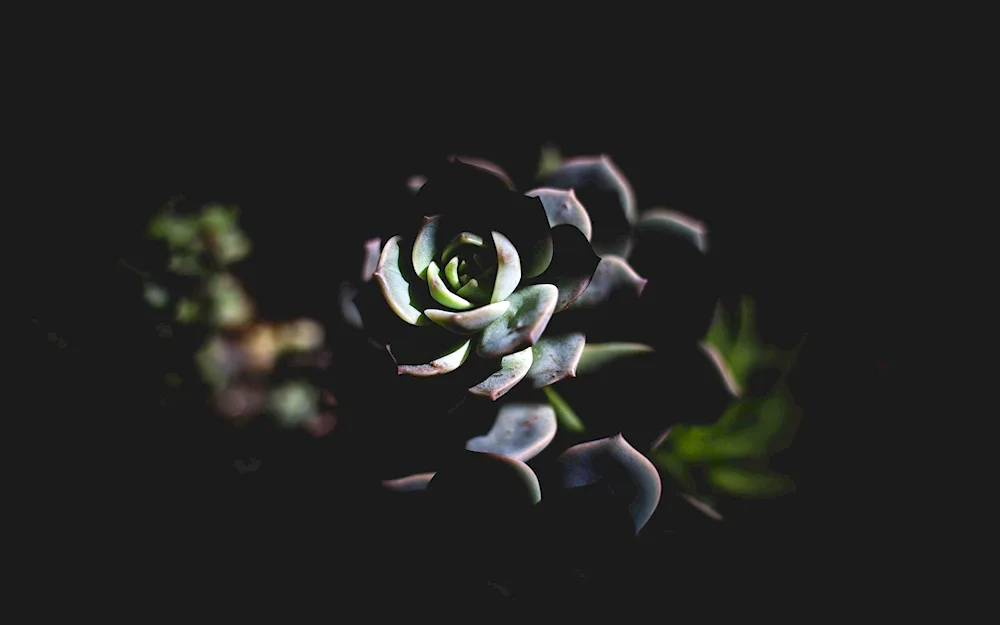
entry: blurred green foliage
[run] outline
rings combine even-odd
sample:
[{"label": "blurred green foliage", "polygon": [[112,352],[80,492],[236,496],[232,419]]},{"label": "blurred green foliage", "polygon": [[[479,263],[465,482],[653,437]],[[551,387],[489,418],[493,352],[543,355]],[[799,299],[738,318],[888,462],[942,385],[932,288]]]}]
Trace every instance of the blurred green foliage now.
[{"label": "blurred green foliage", "polygon": [[751,297],[740,298],[738,310],[728,311],[722,305],[701,346],[716,363],[735,398],[715,423],[702,426],[676,425],[652,455],[653,460],[679,482],[689,494],[711,504],[714,493],[749,498],[781,495],[795,490],[793,481],[766,468],[767,459],[790,443],[801,415],[787,382],[787,376],[803,343],[790,350],[783,350],[763,343],[757,333],[754,321],[755,306]]},{"label": "blurred green foliage", "polygon": [[[323,328],[310,318],[276,324],[257,319],[253,300],[230,267],[250,255],[252,243],[239,226],[239,207],[212,203],[193,209],[185,207],[183,197],[172,198],[150,221],[147,233],[151,240],[166,247],[166,266],[140,270],[124,259],[120,263],[142,279],[142,296],[153,309],[166,311],[172,322],[202,345],[193,353],[177,354],[181,358],[193,361],[215,413],[240,425],[266,413],[281,427],[304,427],[317,435],[325,435],[334,419],[329,401],[324,402],[322,390],[307,382],[274,383],[276,371],[287,365],[281,358],[286,355],[305,356],[297,361],[299,366],[322,367],[320,353],[325,344]],[[172,371],[164,376],[164,386],[174,390],[182,385],[181,377]],[[171,323],[162,323],[161,336],[169,339],[178,335]],[[166,397],[180,396],[165,392]]]}]

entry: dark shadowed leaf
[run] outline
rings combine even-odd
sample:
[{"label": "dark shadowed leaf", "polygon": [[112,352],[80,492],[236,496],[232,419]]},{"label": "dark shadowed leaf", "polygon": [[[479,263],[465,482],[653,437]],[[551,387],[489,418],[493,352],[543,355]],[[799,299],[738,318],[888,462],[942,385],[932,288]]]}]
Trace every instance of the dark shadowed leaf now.
[{"label": "dark shadowed leaf", "polygon": [[568,190],[542,187],[529,191],[524,195],[541,199],[550,227],[565,224],[574,225],[582,232],[589,241],[592,236],[592,226],[590,218],[584,207],[576,197],[575,193],[572,189]]},{"label": "dark shadowed leaf", "polygon": [[588,287],[570,306],[577,308],[592,308],[602,305],[618,293],[633,295],[636,299],[640,297],[646,284],[647,280],[636,273],[624,258],[606,254],[601,260]]},{"label": "dark shadowed leaf", "polygon": [[635,532],[639,531],[651,517],[659,501],[661,492],[661,482],[655,466],[644,456],[637,451],[620,435],[576,445],[562,454],[557,462],[564,488],[572,489],[604,482],[615,496],[617,505],[627,508],[633,521]]},{"label": "dark shadowed leaf", "polygon": [[553,253],[552,262],[543,274],[530,281],[534,284],[554,284],[558,290],[558,298],[556,304],[556,312],[564,310],[572,304],[588,287],[601,260],[579,229],[569,224],[563,224],[552,229]]},{"label": "dark shadowed leaf", "polygon": [[634,194],[626,178],[606,155],[595,157],[581,157],[568,159],[542,180],[544,186],[567,190],[574,189],[575,194],[589,215],[593,228],[592,241],[595,251],[602,255],[610,253],[627,257],[630,249],[630,231],[637,218]]}]

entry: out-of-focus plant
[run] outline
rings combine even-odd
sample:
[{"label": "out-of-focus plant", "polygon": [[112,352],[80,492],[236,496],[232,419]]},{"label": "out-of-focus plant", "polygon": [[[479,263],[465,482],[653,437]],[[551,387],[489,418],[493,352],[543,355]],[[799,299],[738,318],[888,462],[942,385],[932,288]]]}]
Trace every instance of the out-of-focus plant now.
[{"label": "out-of-focus plant", "polygon": [[710,507],[719,495],[752,498],[778,496],[795,490],[792,478],[768,469],[768,458],[790,444],[801,415],[788,384],[788,376],[804,343],[805,336],[794,349],[784,350],[762,343],[756,329],[753,298],[745,296],[739,299],[738,309],[731,310],[720,303],[714,322],[700,346],[716,365],[733,399],[719,420],[707,425],[675,425],[653,453],[652,458],[682,485],[688,496]]},{"label": "out-of-focus plant", "polygon": [[[319,384],[317,373],[326,367],[331,356],[326,346],[324,327],[315,320],[305,318],[277,323],[257,318],[255,303],[233,271],[233,266],[248,256],[252,244],[238,225],[239,207],[209,203],[194,210],[182,208],[183,198],[174,198],[150,221],[148,236],[166,247],[167,264],[144,272],[128,265],[143,278],[143,294],[150,307],[172,313],[169,323],[161,324],[161,333],[171,336],[183,331],[201,345],[190,355],[208,392],[212,409],[235,424],[242,425],[265,413],[282,427],[301,427],[318,436],[327,434],[336,424],[335,398]],[[168,385],[176,387],[185,382],[174,372],[167,375]]]}]

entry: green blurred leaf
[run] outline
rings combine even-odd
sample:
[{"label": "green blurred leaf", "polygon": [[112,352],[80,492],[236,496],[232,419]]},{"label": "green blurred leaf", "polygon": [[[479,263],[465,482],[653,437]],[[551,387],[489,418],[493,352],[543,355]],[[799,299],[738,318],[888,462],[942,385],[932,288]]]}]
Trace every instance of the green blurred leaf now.
[{"label": "green blurred leaf", "polygon": [[577,368],[577,375],[584,375],[597,372],[610,365],[642,355],[651,353],[655,350],[651,346],[639,343],[610,342],[606,343],[586,343]]},{"label": "green blurred leaf", "polygon": [[320,394],[318,390],[310,384],[302,382],[287,382],[272,391],[269,397],[268,404],[280,425],[288,428],[299,426],[316,413]]},{"label": "green blurred leaf", "polygon": [[559,148],[553,145],[547,145],[542,147],[540,155],[540,159],[537,171],[537,178],[541,179],[547,176],[557,169],[562,163],[564,159]]},{"label": "green blurred leaf", "polygon": [[567,431],[578,433],[585,431],[585,426],[566,401],[554,390],[553,386],[547,386],[541,389],[545,394],[550,404],[555,411],[558,424]]},{"label": "green blurred leaf", "polygon": [[185,323],[191,323],[196,322],[200,314],[201,307],[198,302],[187,298],[182,298],[177,304],[175,317],[178,322]]},{"label": "green blurred leaf", "polygon": [[161,309],[167,306],[169,302],[169,294],[165,288],[149,281],[143,284],[143,297],[153,308]]},{"label": "green blurred leaf", "polygon": [[730,494],[748,498],[759,497],[773,497],[794,491],[794,483],[788,477],[772,471],[751,471],[736,467],[724,465],[710,466],[707,473],[709,482],[714,486]]}]

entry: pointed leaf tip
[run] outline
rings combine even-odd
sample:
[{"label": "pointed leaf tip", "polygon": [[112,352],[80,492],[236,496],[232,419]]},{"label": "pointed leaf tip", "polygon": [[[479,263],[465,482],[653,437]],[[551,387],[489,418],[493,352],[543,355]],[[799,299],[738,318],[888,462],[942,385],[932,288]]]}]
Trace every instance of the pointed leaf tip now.
[{"label": "pointed leaf tip", "polygon": [[661,493],[661,481],[654,465],[626,441],[620,432],[615,436],[575,445],[562,454],[557,461],[565,488],[577,488],[604,481],[608,482],[616,497],[627,507],[637,534],[651,517],[659,502]]},{"label": "pointed leaf tip", "polygon": [[470,439],[466,445],[466,449],[472,451],[494,453],[526,462],[545,449],[553,439],[557,430],[555,412],[551,406],[543,403],[511,403],[501,407],[493,425],[487,434]]}]

